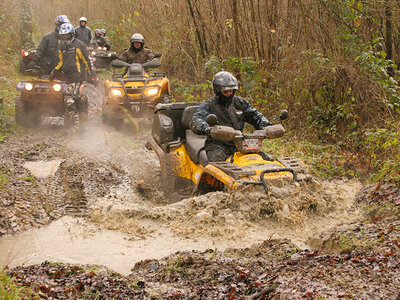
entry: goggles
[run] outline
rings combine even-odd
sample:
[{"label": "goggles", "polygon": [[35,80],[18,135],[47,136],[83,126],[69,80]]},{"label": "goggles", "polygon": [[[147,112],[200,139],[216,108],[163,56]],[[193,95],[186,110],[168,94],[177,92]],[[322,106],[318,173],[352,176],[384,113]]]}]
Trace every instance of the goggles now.
[{"label": "goggles", "polygon": [[238,86],[237,85],[235,86],[221,87],[221,92],[230,91],[234,92],[233,91],[238,89]]}]

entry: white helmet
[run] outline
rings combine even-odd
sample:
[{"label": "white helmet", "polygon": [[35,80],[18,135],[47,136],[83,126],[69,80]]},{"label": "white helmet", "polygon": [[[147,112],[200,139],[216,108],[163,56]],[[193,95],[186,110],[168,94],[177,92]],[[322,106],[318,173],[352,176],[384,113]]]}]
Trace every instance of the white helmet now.
[{"label": "white helmet", "polygon": [[82,16],[79,20],[79,22],[83,21],[87,23],[87,18],[83,17]]}]

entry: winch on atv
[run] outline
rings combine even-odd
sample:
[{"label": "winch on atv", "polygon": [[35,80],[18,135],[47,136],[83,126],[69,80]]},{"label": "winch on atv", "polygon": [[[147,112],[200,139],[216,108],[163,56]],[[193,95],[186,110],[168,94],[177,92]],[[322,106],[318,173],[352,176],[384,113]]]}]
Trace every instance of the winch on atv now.
[{"label": "winch on atv", "polygon": [[[280,138],[285,133],[284,128],[280,124],[267,127],[265,130],[258,130],[250,134],[246,134],[227,126],[214,125],[212,118],[207,118],[207,122],[212,126],[211,137],[215,139],[234,142],[238,151],[225,161],[217,162],[209,162],[204,148],[206,136],[194,134],[188,125],[200,105],[196,103],[172,103],[170,104],[159,104],[155,109],[152,132],[152,137],[147,143],[147,147],[155,152],[160,160],[161,172],[161,185],[164,192],[168,194],[173,194],[177,191],[190,189],[201,193],[218,190],[235,190],[241,187],[250,185],[262,187],[268,195],[269,182],[280,180],[300,181],[310,179],[305,167],[294,157],[274,158],[260,151],[263,139]],[[281,119],[287,118],[287,111],[281,114]]]},{"label": "winch on atv", "polygon": [[[135,63],[129,64],[120,60],[113,60],[111,64],[114,68],[119,68],[126,67],[126,73],[120,74],[114,74],[112,79],[104,81],[105,95],[103,99],[103,121],[107,123],[116,124],[122,123],[125,118],[132,118],[142,117],[147,113],[150,115],[153,111],[155,106],[160,103],[170,102],[170,92],[169,81],[163,72],[148,73],[147,69],[161,67],[160,61],[154,60],[141,64]],[[160,57],[162,53],[155,53],[155,58]]]}]

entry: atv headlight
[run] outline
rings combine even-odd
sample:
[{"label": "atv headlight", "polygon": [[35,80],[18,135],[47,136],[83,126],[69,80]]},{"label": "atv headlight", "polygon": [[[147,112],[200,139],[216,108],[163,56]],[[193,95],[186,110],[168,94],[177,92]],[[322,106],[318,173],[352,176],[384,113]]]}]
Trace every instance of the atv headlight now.
[{"label": "atv headlight", "polygon": [[113,55],[110,53],[108,53],[107,56],[110,57]]},{"label": "atv headlight", "polygon": [[26,91],[31,91],[33,88],[33,84],[28,82],[27,84],[26,82],[24,87]]},{"label": "atv headlight", "polygon": [[91,54],[94,55],[97,53],[94,51],[92,51]]},{"label": "atv headlight", "polygon": [[146,94],[149,96],[153,96],[158,94],[158,88],[151,88],[147,90],[146,89]]},{"label": "atv headlight", "polygon": [[53,86],[53,90],[56,92],[60,92],[62,87],[60,84],[54,84]]},{"label": "atv headlight", "polygon": [[96,49],[101,50],[102,48],[100,46]]},{"label": "atv headlight", "polygon": [[122,91],[118,89],[113,89],[112,88],[111,93],[113,96],[118,96],[116,97],[122,96]]},{"label": "atv headlight", "polygon": [[102,48],[103,51],[107,51],[107,48],[105,47]]},{"label": "atv headlight", "polygon": [[25,51],[23,53],[24,56],[28,56],[29,54],[29,52]]}]

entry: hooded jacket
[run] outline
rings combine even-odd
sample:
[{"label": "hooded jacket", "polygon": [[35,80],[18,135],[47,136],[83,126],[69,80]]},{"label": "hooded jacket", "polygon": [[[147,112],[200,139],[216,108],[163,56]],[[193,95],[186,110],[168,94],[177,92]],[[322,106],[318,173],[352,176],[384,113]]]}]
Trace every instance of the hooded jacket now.
[{"label": "hooded jacket", "polygon": [[85,44],[81,41],[75,38],[69,44],[65,44],[61,45],[59,52],[59,63],[54,69],[58,71],[63,71],[66,77],[68,82],[80,82],[86,80],[86,71],[91,75],[95,74],[95,69],[92,61],[89,56],[87,48]]},{"label": "hooded jacket", "polygon": [[59,47],[59,36],[58,31],[56,29],[44,35],[40,41],[35,54],[32,60],[33,61],[40,66],[41,72],[43,74],[49,74],[52,70],[58,63],[59,61],[58,51]]}]

